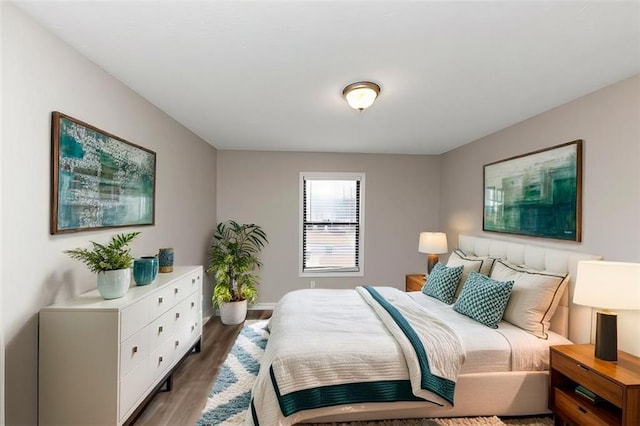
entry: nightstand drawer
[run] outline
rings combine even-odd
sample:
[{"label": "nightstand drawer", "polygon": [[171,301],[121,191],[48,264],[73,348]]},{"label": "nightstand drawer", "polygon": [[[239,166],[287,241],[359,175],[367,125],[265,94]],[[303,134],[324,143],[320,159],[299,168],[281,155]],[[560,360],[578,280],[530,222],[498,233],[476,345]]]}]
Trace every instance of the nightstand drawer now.
[{"label": "nightstand drawer", "polygon": [[601,376],[590,368],[579,363],[561,354],[552,351],[552,364],[554,369],[578,383],[582,384],[591,391],[595,393],[618,407],[622,407],[623,403],[623,390],[621,386]]},{"label": "nightstand drawer", "polygon": [[609,411],[601,409],[587,401],[582,401],[577,397],[573,397],[561,390],[555,388],[555,396],[556,408],[558,412],[571,421],[578,425],[611,425],[620,424],[621,420],[614,415]]}]

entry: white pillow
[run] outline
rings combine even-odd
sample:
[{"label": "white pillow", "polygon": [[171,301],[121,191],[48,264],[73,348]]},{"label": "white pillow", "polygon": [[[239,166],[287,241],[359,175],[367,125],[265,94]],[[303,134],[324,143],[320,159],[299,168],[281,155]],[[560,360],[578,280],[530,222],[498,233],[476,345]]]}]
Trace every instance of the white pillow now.
[{"label": "white pillow", "polygon": [[460,281],[461,285],[459,285],[454,296],[454,301],[457,299],[462,289],[463,285],[466,281],[471,271],[477,272],[488,277],[495,260],[494,258],[484,257],[479,257],[468,255],[460,249],[454,249],[449,258],[446,266],[453,267],[463,266],[463,272]]},{"label": "white pillow", "polygon": [[504,313],[503,319],[538,337],[546,339],[550,325],[550,321],[554,314],[569,280],[568,274],[561,274],[534,270],[511,264],[503,260],[497,260],[493,266],[491,278],[500,281],[514,280],[512,292]]}]

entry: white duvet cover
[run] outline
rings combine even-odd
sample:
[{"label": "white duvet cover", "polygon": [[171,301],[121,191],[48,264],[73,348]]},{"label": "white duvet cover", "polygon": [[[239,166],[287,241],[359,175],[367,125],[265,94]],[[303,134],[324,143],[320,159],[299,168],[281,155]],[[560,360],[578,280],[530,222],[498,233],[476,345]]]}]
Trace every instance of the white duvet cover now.
[{"label": "white duvet cover", "polygon": [[[251,407],[246,418],[247,424],[275,425],[291,425],[322,414],[323,407],[331,407],[346,397],[350,404],[387,400],[418,401],[428,400],[444,406],[448,403],[438,395],[415,388],[417,379],[415,353],[407,355],[407,339],[396,340],[398,330],[380,308],[368,303],[369,293],[359,290],[336,290],[320,289],[296,291],[286,294],[276,307],[270,322],[271,334],[252,393]],[[502,321],[498,330],[490,329],[454,311],[451,307],[420,293],[406,293],[390,287],[374,287],[375,292],[402,311],[402,315],[419,335],[435,377],[438,373],[454,383],[458,374],[498,371],[547,369],[548,343]],[[425,339],[440,341],[435,346],[427,343]],[[559,336],[553,335],[559,341],[568,342]],[[389,383],[398,385],[390,390]]]},{"label": "white duvet cover", "polygon": [[411,292],[407,294],[428,311],[441,318],[452,328],[461,341],[466,354],[466,359],[460,374],[519,371],[543,371],[548,370],[549,346],[572,344],[569,340],[553,332],[548,332],[548,339],[541,339],[505,321],[500,321],[498,329],[491,329],[462,314],[455,312],[452,305],[448,305],[420,292]]}]

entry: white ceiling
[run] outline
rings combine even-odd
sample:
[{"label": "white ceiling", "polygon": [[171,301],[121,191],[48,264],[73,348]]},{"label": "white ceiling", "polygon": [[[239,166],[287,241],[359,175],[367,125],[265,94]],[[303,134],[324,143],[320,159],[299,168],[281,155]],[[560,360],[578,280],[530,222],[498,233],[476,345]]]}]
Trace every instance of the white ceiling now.
[{"label": "white ceiling", "polygon": [[[640,72],[640,1],[492,1],[206,1],[25,1],[17,2],[18,6],[77,50],[218,149],[431,154],[440,154]],[[341,95],[344,85],[361,80],[372,80],[383,88],[374,106],[362,113],[349,108]]]}]

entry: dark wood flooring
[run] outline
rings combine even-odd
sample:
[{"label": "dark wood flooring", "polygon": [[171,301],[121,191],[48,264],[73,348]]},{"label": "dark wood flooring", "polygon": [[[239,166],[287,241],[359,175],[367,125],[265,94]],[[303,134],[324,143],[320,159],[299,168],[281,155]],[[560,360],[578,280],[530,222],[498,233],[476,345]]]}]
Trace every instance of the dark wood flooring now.
[{"label": "dark wood flooring", "polygon": [[[156,394],[139,414],[136,418],[132,419],[129,424],[137,426],[155,426],[164,425],[179,426],[193,426],[199,418],[210,389],[226,357],[243,325],[230,326],[222,324],[219,317],[213,317],[205,325],[203,329],[202,348],[200,353],[193,353],[186,357],[179,367],[173,372],[173,389],[169,391],[161,391]],[[271,316],[272,311],[256,311],[248,311],[247,319],[265,319]]]}]

